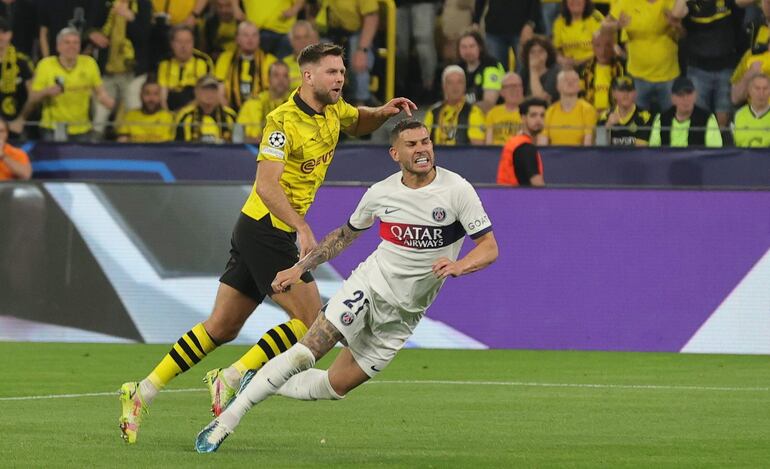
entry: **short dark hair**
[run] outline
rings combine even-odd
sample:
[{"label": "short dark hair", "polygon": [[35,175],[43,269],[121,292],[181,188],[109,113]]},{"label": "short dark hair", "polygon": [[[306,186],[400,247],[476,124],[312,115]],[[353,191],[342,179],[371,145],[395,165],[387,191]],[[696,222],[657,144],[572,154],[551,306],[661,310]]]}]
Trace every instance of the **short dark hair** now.
[{"label": "short dark hair", "polygon": [[422,122],[418,120],[412,119],[403,119],[398,121],[391,131],[389,140],[391,145],[393,145],[399,137],[402,132],[406,130],[419,128],[423,128],[427,129],[426,125]]},{"label": "short dark hair", "polygon": [[312,63],[317,63],[324,57],[329,55],[343,57],[344,55],[344,49],[340,46],[330,43],[318,43],[306,46],[299,54],[297,61],[298,65],[302,68],[305,64]]},{"label": "short dark hair", "polygon": [[539,107],[548,108],[548,103],[543,99],[534,97],[530,97],[521,102],[519,106],[519,111],[521,116],[523,117],[527,115],[530,108],[533,107]]}]

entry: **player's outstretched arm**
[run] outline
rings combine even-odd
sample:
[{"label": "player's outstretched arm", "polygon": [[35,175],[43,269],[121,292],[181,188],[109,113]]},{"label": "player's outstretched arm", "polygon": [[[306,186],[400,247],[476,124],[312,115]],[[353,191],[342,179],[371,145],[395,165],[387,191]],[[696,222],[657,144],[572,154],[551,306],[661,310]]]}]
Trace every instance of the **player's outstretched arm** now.
[{"label": "player's outstretched arm", "polygon": [[407,98],[399,97],[391,100],[382,106],[374,108],[366,107],[362,106],[358,107],[359,117],[355,126],[347,132],[354,136],[366,135],[371,133],[376,130],[390,118],[398,114],[403,111],[408,117],[412,117],[412,111],[418,108],[412,101]]},{"label": "player's outstretched arm", "polygon": [[466,256],[456,261],[452,261],[445,257],[438,259],[433,266],[433,271],[437,278],[443,279],[450,276],[455,277],[480,270],[492,264],[498,258],[498,247],[494,236],[491,231],[474,240],[476,245]]},{"label": "player's outstretched arm", "polygon": [[276,293],[284,292],[292,285],[299,282],[301,275],[332,259],[345,249],[360,235],[361,231],[354,231],[346,224],[328,234],[308,255],[304,257],[291,268],[278,272],[271,286]]}]

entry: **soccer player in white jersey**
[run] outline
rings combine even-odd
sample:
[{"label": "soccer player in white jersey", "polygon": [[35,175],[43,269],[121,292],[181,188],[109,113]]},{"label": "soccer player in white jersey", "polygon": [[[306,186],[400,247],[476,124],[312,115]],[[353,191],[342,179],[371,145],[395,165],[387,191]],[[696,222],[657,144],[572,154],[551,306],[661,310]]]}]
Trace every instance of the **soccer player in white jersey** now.
[{"label": "soccer player in white jersey", "polygon": [[[202,453],[216,451],[224,439],[233,431],[250,408],[273,394],[304,400],[339,399],[383,370],[407,341],[446,279],[474,272],[496,261],[498,250],[491,223],[473,187],[458,174],[435,166],[433,148],[428,129],[419,121],[405,120],[399,122],[391,133],[390,156],[400,165],[401,171],[372,186],[363,197],[347,223],[326,236],[320,244],[294,266],[277,274],[271,286],[276,293],[285,291],[300,280],[301,275],[338,255],[379,217],[381,242],[375,251],[353,271],[340,290],[331,298],[305,336],[286,352],[270,361],[257,372],[248,372],[235,399],[224,412],[197,434],[196,449]],[[339,340],[347,344],[328,370],[313,369],[314,364],[334,347]],[[475,241],[475,247],[462,258],[457,259],[466,233]]]}]

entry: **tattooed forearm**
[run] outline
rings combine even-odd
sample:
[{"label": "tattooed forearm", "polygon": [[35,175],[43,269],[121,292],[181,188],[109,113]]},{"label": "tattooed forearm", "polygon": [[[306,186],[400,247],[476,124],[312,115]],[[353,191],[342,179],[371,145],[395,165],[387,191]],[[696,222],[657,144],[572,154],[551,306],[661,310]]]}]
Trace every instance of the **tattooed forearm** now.
[{"label": "tattooed forearm", "polygon": [[299,342],[309,348],[318,360],[331,350],[337,342],[343,339],[343,336],[331,322],[326,319],[322,310],[305,336]]},{"label": "tattooed forearm", "polygon": [[344,225],[328,234],[309,254],[299,261],[296,265],[304,271],[312,270],[321,264],[335,257],[346,248],[359,236],[361,232],[352,230],[346,225]]}]

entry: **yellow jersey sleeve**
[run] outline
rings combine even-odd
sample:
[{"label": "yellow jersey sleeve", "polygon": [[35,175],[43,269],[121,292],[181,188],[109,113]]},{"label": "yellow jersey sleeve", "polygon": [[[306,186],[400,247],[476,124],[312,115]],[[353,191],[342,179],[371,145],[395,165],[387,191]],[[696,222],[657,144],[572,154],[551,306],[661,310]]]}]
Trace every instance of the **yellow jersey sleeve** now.
[{"label": "yellow jersey sleeve", "polygon": [[338,102],[334,105],[337,111],[340,121],[340,128],[344,131],[357,124],[359,116],[359,112],[358,109],[340,98]]},{"label": "yellow jersey sleeve", "polygon": [[477,105],[472,105],[469,117],[469,123],[468,136],[470,140],[479,140],[483,142],[486,136],[485,131],[485,116],[482,110]]},{"label": "yellow jersey sleeve", "polygon": [[[433,130],[434,122],[433,114],[430,109],[425,114],[424,119],[424,123],[426,127],[428,130],[429,134],[431,134]],[[433,142],[434,144],[437,142]]]},{"label": "yellow jersey sleeve", "polygon": [[257,161],[266,160],[287,163],[287,155],[292,155],[294,146],[293,141],[298,139],[297,133],[291,125],[286,125],[285,120],[277,121],[273,116],[268,116],[262,137]]},{"label": "yellow jersey sleeve", "polygon": [[52,73],[51,61],[46,58],[39,62],[34,74],[32,85],[32,91],[40,91],[54,84]]},{"label": "yellow jersey sleeve", "polygon": [[170,76],[169,70],[170,64],[170,60],[163,60],[158,64],[157,78],[158,84],[162,87],[169,88],[170,86],[168,77]]},{"label": "yellow jersey sleeve", "polygon": [[92,87],[95,88],[101,86],[103,83],[100,71],[97,63],[92,57],[86,56],[85,58],[86,68],[89,80]]}]

